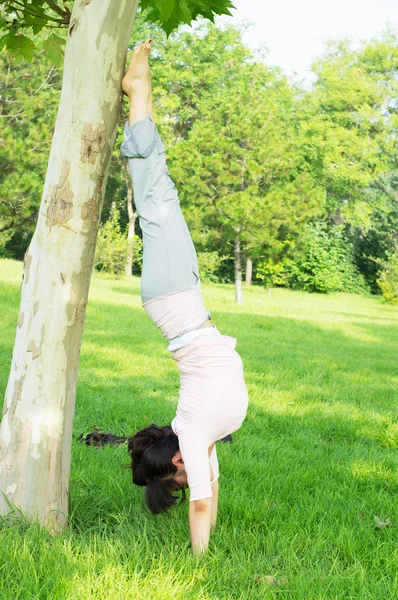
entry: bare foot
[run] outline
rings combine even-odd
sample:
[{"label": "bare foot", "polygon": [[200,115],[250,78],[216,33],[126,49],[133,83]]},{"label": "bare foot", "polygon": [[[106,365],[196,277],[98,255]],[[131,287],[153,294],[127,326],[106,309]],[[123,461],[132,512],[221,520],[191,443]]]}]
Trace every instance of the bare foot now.
[{"label": "bare foot", "polygon": [[126,74],[125,75],[122,80],[122,89],[125,95],[129,97],[137,90],[141,90],[144,84],[145,86],[150,85],[150,74],[148,57],[151,50],[151,44],[152,40],[148,39],[142,44],[138,45],[136,49],[133,52],[130,64]]}]

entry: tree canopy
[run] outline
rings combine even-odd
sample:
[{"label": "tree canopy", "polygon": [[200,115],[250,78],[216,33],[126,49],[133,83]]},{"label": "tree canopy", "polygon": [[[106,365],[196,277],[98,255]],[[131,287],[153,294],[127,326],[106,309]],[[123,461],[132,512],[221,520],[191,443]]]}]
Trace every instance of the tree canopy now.
[{"label": "tree canopy", "polygon": [[[69,27],[73,8],[73,0],[63,0],[59,2],[55,0],[9,0],[0,5],[0,35],[0,49],[5,46],[15,61],[27,60],[32,61],[36,47],[32,37],[24,34],[30,31],[34,36],[43,31],[47,34],[42,44],[43,49],[52,63],[58,67],[62,65],[64,39],[53,31]],[[230,9],[235,7],[230,0],[141,0],[140,4],[145,20],[159,26],[169,35],[182,24],[190,24],[200,16],[213,21],[216,15],[231,15]],[[85,5],[89,4],[91,0],[85,0]]]},{"label": "tree canopy", "polygon": [[[378,37],[354,47],[346,41],[332,41],[313,67],[317,79],[309,90],[288,79],[278,68],[268,66],[242,43],[242,30],[199,21],[192,32],[183,27],[167,36],[159,23],[150,22],[157,14],[146,7],[135,22],[131,44],[150,35],[154,38],[151,66],[156,121],[166,146],[170,172],[179,190],[182,207],[200,254],[217,264],[216,278],[232,281],[235,246],[238,239],[242,261],[253,259],[255,281],[300,286],[312,268],[330,269],[330,257],[337,256],[353,264],[338,276],[340,289],[353,289],[353,273],[360,273],[374,292],[382,263],[395,253],[398,221],[397,172],[398,120],[397,91],[398,52],[397,35],[391,28]],[[20,258],[29,241],[37,211],[63,71],[54,67],[50,56],[44,52],[48,33],[44,30],[36,34],[31,68],[24,59],[20,63],[9,50],[1,54],[1,109],[4,124],[0,152],[0,177],[2,188],[0,211],[0,244],[3,239],[3,254]],[[122,231],[127,223],[125,174],[118,154],[122,131],[120,127],[110,170],[102,220],[107,221],[112,203],[117,207]],[[303,277],[292,274],[291,263],[306,265]],[[320,257],[328,255],[328,261],[313,261],[316,246]],[[314,275],[314,280],[327,281],[322,274]],[[350,273],[349,283],[344,283],[344,273]],[[128,114],[121,113],[121,126]],[[357,289],[364,290],[362,278]]]}]

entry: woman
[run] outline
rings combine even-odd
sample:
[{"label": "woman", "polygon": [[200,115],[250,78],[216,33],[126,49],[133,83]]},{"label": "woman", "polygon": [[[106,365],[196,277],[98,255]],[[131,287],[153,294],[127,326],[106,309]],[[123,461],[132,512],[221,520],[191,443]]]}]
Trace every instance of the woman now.
[{"label": "woman", "polygon": [[176,499],[172,492],[190,490],[189,515],[191,539],[194,553],[200,554],[208,547],[210,528],[215,528],[218,496],[218,467],[215,443],[240,427],[246,415],[248,400],[241,359],[234,349],[237,340],[222,335],[210,322],[210,314],[204,308],[195,249],[181,211],[176,190],[167,170],[165,151],[155,126],[152,107],[152,94],[148,59],[151,48],[151,39],[135,48],[129,68],[122,82],[122,90],[130,99],[129,121],[125,125],[121,156],[128,158],[134,189],[134,197],[142,231],[144,248],[141,290],[143,305],[147,313],[169,341],[168,348],[178,365],[181,385],[176,416],[169,427],[149,426],[130,438],[128,447],[132,460],[133,482],[146,487],[146,499],[149,509],[155,514],[164,512],[174,504]]}]

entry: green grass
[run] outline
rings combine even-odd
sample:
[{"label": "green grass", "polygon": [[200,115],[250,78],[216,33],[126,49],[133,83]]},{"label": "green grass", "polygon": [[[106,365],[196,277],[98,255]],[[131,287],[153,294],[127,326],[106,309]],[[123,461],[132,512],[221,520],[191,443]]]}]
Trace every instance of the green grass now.
[{"label": "green grass", "polygon": [[[398,598],[398,431],[397,406],[398,310],[381,304],[378,299],[342,294],[323,296],[275,289],[270,295],[261,288],[246,289],[244,307],[235,306],[232,285],[204,286],[205,300],[220,331],[238,338],[251,403],[246,421],[230,445],[219,444],[220,482],[219,522],[207,555],[201,560],[191,557],[186,505],[178,507],[165,516],[154,517],[143,507],[143,490],[131,484],[131,472],[123,468],[128,459],[125,447],[96,449],[79,445],[74,438],[70,494],[70,527],[55,539],[36,525],[2,523],[0,534],[0,599],[180,600],[279,599],[299,600],[360,599],[382,600]],[[95,274],[91,287],[81,358],[75,420],[74,437],[96,425],[115,434],[129,435],[151,422],[167,425],[174,416],[178,392],[178,373],[161,336],[140,307],[139,280],[113,280]],[[20,263],[0,260],[0,390],[6,386],[19,304]],[[376,529],[375,516],[392,523]],[[266,576],[273,576],[280,585],[270,585]]]}]

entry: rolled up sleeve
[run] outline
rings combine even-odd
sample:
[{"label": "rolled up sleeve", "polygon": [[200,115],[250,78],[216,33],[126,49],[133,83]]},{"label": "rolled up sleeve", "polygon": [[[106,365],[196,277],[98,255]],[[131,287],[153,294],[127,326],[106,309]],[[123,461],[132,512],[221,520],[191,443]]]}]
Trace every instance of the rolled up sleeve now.
[{"label": "rolled up sleeve", "polygon": [[120,148],[120,156],[127,158],[146,158],[152,153],[156,146],[158,137],[157,130],[154,123],[149,116],[145,119],[131,125],[126,121],[124,128],[124,140]]},{"label": "rolled up sleeve", "polygon": [[212,482],[210,465],[213,471],[213,481],[218,478],[218,465],[215,445],[209,459],[208,450],[209,444],[202,438],[197,435],[192,435],[185,431],[179,435],[179,444],[187,475],[189,491],[190,491],[190,502],[206,498],[212,498]]}]

